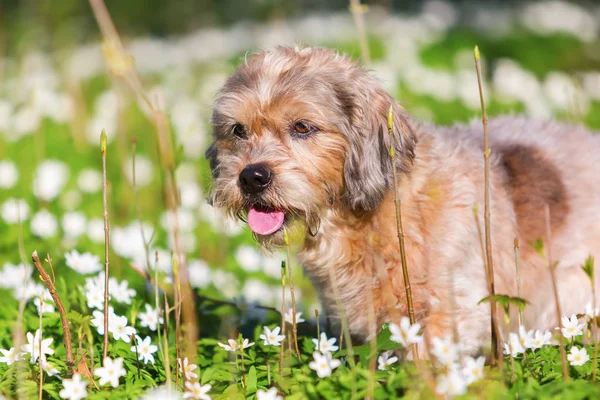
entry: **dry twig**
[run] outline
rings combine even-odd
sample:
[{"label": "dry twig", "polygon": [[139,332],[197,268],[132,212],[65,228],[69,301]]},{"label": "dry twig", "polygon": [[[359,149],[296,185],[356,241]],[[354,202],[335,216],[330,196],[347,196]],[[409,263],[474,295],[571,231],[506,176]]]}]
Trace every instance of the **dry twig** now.
[{"label": "dry twig", "polygon": [[[73,355],[69,321],[66,316],[66,312],[62,302],[59,296],[54,283],[40,261],[37,251],[34,251],[32,255],[32,260],[39,273],[42,280],[48,289],[55,303],[61,319],[66,353],[66,364],[69,369],[72,375],[75,364]],[[51,265],[52,260],[48,254],[46,260]]]}]

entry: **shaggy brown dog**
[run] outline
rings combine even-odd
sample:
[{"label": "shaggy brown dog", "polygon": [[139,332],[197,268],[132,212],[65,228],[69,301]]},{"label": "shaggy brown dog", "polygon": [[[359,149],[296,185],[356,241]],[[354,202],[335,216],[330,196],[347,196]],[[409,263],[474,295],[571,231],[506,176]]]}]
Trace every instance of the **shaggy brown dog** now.
[{"label": "shaggy brown dog", "polygon": [[[347,57],[324,48],[282,48],[251,55],[224,84],[213,107],[214,142],[207,152],[214,179],[212,198],[215,206],[247,220],[258,242],[266,248],[282,246],[284,226],[301,246],[298,256],[314,282],[330,315],[337,316],[331,278],[334,274],[352,334],[368,338],[369,292],[372,288],[377,326],[407,314],[395,219],[392,164],[388,153],[387,112],[392,103],[394,110],[396,165],[406,240],[406,252],[417,319],[430,337],[449,335],[455,322],[465,350],[472,353],[489,343],[489,305],[477,303],[488,294],[478,228],[473,209],[476,203],[482,210],[484,201],[482,124],[445,128],[423,125],[409,118],[370,74]],[[513,242],[518,237],[521,245],[520,267],[523,297],[531,303],[526,309],[524,325],[528,329],[551,329],[557,326],[548,264],[530,245],[537,239],[545,239],[545,204],[551,211],[551,257],[558,262],[557,273],[563,314],[582,312],[591,298],[591,287],[580,266],[590,254],[600,258],[600,138],[578,127],[551,122],[532,122],[513,117],[490,120],[489,130],[492,153],[491,190],[492,243],[497,293],[517,295]],[[453,276],[453,291],[449,285],[450,271]]]}]

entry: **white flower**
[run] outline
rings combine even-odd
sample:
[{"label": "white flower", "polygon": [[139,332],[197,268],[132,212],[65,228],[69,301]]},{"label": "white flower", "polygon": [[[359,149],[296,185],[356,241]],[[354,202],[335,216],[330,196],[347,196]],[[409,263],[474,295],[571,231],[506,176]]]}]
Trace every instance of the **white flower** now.
[{"label": "white flower", "polygon": [[[104,312],[102,311],[95,310],[92,314],[94,318],[91,320],[91,324],[96,327],[99,335],[104,335]],[[117,316],[114,312],[113,307],[109,306],[109,331],[110,333],[112,323]]]},{"label": "white flower", "polygon": [[[273,304],[277,297],[270,289],[269,285],[268,285],[261,281],[256,279],[248,279],[245,283],[242,292],[242,296],[249,302],[259,302],[264,305],[267,304]],[[280,295],[280,287],[277,294]]]},{"label": "white flower", "polygon": [[11,117],[13,112],[14,107],[12,103],[6,100],[0,100],[0,132],[6,132],[10,130],[11,121]]},{"label": "white flower", "polygon": [[27,219],[29,215],[29,207],[25,200],[21,199],[10,198],[5,201],[2,207],[2,218],[9,224],[16,224]]},{"label": "white flower", "polygon": [[339,347],[335,345],[336,340],[337,339],[333,337],[328,339],[325,332],[321,332],[320,336],[320,340],[316,339],[312,339],[312,341],[315,345],[315,349],[320,352],[324,353],[328,353],[338,351]]},{"label": "white flower", "polygon": [[193,213],[189,210],[179,208],[174,212],[170,210],[163,213],[161,217],[161,226],[167,231],[171,233],[174,229],[175,224],[177,224],[180,232],[192,232],[196,228],[197,224],[196,218]]},{"label": "white flower", "polygon": [[[79,254],[75,249],[70,252],[65,254],[65,264],[80,274],[90,274],[94,273],[99,272],[102,268],[99,257],[88,252],[81,254]],[[95,290],[100,288],[94,287]],[[104,291],[102,287],[102,292]]]},{"label": "white flower", "polygon": [[41,210],[34,215],[31,220],[31,230],[33,234],[41,238],[46,239],[52,237],[56,235],[58,230],[58,223],[55,216],[51,213],[45,209]]},{"label": "white flower", "polygon": [[183,360],[183,364],[181,359],[178,359],[178,362],[180,370],[185,376],[185,379],[189,381],[190,380],[197,379],[198,375],[197,374],[193,372],[196,368],[197,370],[197,365],[189,363],[189,361],[187,357],[186,356]]},{"label": "white flower", "polygon": [[87,221],[85,216],[82,213],[73,211],[74,212],[68,212],[63,215],[62,222],[63,230],[67,238],[78,238],[86,232],[86,225]]},{"label": "white flower", "polygon": [[55,376],[59,375],[59,372],[52,363],[48,362],[44,357],[41,358],[42,369],[50,376]]},{"label": "white flower", "polygon": [[210,400],[211,398],[207,393],[212,387],[210,384],[200,385],[200,383],[196,382],[193,383],[189,381],[185,381],[185,385],[188,391],[185,392],[183,396],[185,398],[204,400]]},{"label": "white flower", "polygon": [[41,339],[41,349],[40,347],[41,331],[38,329],[35,334],[35,336],[29,331],[26,336],[27,338],[28,344],[22,346],[21,350],[26,354],[30,354],[31,355],[30,359],[32,363],[36,362],[38,357],[41,354],[43,358],[45,354],[54,354],[54,350],[50,348],[50,344],[53,342],[53,338]]},{"label": "white flower", "polygon": [[212,281],[212,272],[210,268],[207,263],[203,260],[193,260],[188,263],[189,283],[194,288],[203,288],[209,285]]},{"label": "white flower", "polygon": [[111,320],[109,320],[109,332],[113,334],[114,340],[122,340],[126,343],[129,343],[131,340],[131,336],[136,333],[135,328],[128,326],[128,322],[127,317],[123,316],[116,316]]},{"label": "white flower", "polygon": [[[92,308],[96,308],[101,310],[104,309],[104,296],[105,290],[104,273],[100,273],[98,276],[90,278],[86,278],[85,288],[86,292],[85,295],[87,302],[88,307]],[[109,300],[111,298],[109,289]]]},{"label": "white flower", "polygon": [[73,400],[79,400],[84,399],[87,395],[87,387],[88,383],[86,381],[82,381],[82,376],[79,374],[74,374],[72,379],[63,379],[63,389],[59,392],[59,396],[64,399]]},{"label": "white flower", "polygon": [[579,350],[576,346],[572,346],[570,352],[567,356],[568,360],[572,366],[581,366],[588,362],[590,358],[585,348],[583,347]]},{"label": "white flower", "polygon": [[[123,228],[119,227],[111,228],[111,244],[114,252],[123,257],[134,259],[140,256],[145,257],[145,248],[144,239],[142,236],[142,228],[147,241],[152,235],[152,227],[148,225],[143,225],[141,229],[139,223],[132,223],[128,226]],[[171,258],[170,256],[166,258],[170,265]]]},{"label": "white flower", "polygon": [[442,365],[446,366],[450,365],[456,361],[458,357],[458,348],[452,341],[451,336],[446,336],[443,340],[439,338],[435,337],[432,340],[433,347],[430,352],[435,356]]},{"label": "white flower", "polygon": [[[151,183],[154,176],[153,169],[153,165],[151,160],[146,157],[142,155],[136,154],[135,157],[135,169],[136,187],[139,188],[145,187]],[[133,184],[133,180],[132,161],[129,157],[124,164],[125,167],[124,172],[126,177],[131,184]]]},{"label": "white flower", "polygon": [[18,300],[25,300],[27,301],[39,295],[44,291],[44,287],[29,280],[24,283],[22,283],[20,287],[16,287],[13,292],[14,297]]},{"label": "white flower", "polygon": [[464,379],[460,372],[455,368],[450,368],[446,374],[441,374],[438,378],[436,390],[438,394],[444,394],[450,397],[461,395],[465,393],[467,389],[467,383]]},{"label": "white flower", "polygon": [[331,353],[327,353],[323,354],[319,352],[314,352],[313,355],[314,361],[309,362],[309,367],[315,371],[316,371],[319,378],[327,377],[331,374],[333,370],[341,365],[340,361],[336,359],[333,359]]},{"label": "white flower", "polygon": [[235,258],[238,264],[245,270],[251,272],[259,270],[261,263],[261,256],[258,250],[254,247],[246,245],[242,245],[237,248],[235,254]]},{"label": "white flower", "polygon": [[585,309],[585,320],[588,322],[600,315],[600,309],[598,308],[597,307],[594,311],[591,303],[587,303]]},{"label": "white flower", "polygon": [[267,391],[261,389],[257,391],[257,400],[283,400],[283,397],[278,395],[277,388],[273,387],[274,388],[271,388]]},{"label": "white flower", "polygon": [[77,185],[82,192],[87,193],[95,193],[101,190],[102,186],[102,173],[94,169],[85,169],[80,172],[77,181]]},{"label": "white flower", "polygon": [[183,208],[190,209],[196,209],[204,200],[201,188],[197,183],[192,181],[193,182],[180,182],[179,186],[181,205]]},{"label": "white flower", "polygon": [[97,218],[96,219],[92,219],[88,221],[87,231],[87,235],[93,243],[104,243],[105,241],[104,220]]},{"label": "white flower", "polygon": [[[142,340],[140,336],[136,335],[138,360],[144,360],[144,364],[150,362],[154,365],[154,358],[153,354],[158,350],[157,346],[151,344],[151,337],[149,336]],[[136,346],[132,346],[130,350],[136,352]]]},{"label": "white flower", "polygon": [[13,187],[16,183],[18,179],[19,175],[18,171],[15,165],[12,161],[2,160],[0,163],[0,189],[9,189]]},{"label": "white flower", "polygon": [[519,326],[519,340],[521,345],[524,349],[528,349],[533,347],[533,330],[527,331],[523,325]]},{"label": "white flower", "polygon": [[[287,323],[292,324],[293,324],[293,311],[291,308],[287,308],[285,313],[284,318]],[[296,312],[296,324],[301,323],[306,321],[302,317],[301,319],[302,312]]]},{"label": "white flower", "polygon": [[10,366],[11,365],[15,362],[16,362],[22,359],[22,353],[16,351],[16,350],[13,346],[10,350],[0,349],[0,353],[2,353],[2,356],[0,358],[0,363],[5,363]]},{"label": "white flower", "polygon": [[597,39],[598,23],[597,18],[592,11],[582,5],[565,1],[547,1],[545,2],[535,2],[529,3],[519,11],[518,16],[524,26],[528,29],[532,30],[538,34],[547,35],[554,33],[564,33],[572,35],[585,42],[589,42]]},{"label": "white flower", "polygon": [[281,265],[281,260],[283,256],[277,258],[277,255],[273,255],[272,257],[267,257],[263,258],[263,272],[268,275],[276,279],[281,279],[282,270]]},{"label": "white flower", "polygon": [[280,346],[280,342],[285,339],[285,335],[279,335],[281,328],[278,326],[271,331],[268,327],[264,326],[264,334],[260,334],[260,339],[264,340],[264,345]]},{"label": "white flower", "polygon": [[466,384],[468,385],[483,378],[484,374],[483,370],[485,361],[485,357],[482,356],[475,359],[471,357],[465,357],[463,361],[463,367],[462,372],[466,380]]},{"label": "white flower", "polygon": [[13,289],[22,289],[24,283],[30,280],[31,275],[32,271],[32,267],[24,265],[25,264],[14,265],[10,263],[6,263],[0,271],[0,287],[4,288]]},{"label": "white flower", "polygon": [[540,348],[544,346],[544,345],[548,345],[551,344],[552,336],[551,332],[547,331],[543,333],[539,330],[536,330],[531,344],[531,349],[535,350]]},{"label": "white flower", "polygon": [[128,281],[124,280],[119,283],[115,278],[110,278],[109,284],[109,288],[112,299],[113,297],[117,302],[127,304],[131,304],[131,298],[136,295],[136,291],[128,287]]},{"label": "white flower", "polygon": [[41,299],[41,295],[34,297],[34,304],[37,308],[38,314],[42,313],[55,312],[54,302],[52,297],[48,289],[44,289],[43,303],[42,305]]},{"label": "white flower", "polygon": [[574,78],[562,72],[550,72],[546,77],[543,86],[544,94],[554,108],[558,110],[574,110],[581,111],[585,115],[588,111],[590,101],[586,94],[575,82]]},{"label": "white flower", "polygon": [[153,390],[146,392],[140,400],[178,400],[182,399],[180,392],[173,389],[169,389],[165,384]]},{"label": "white flower", "polygon": [[[228,339],[228,345],[224,344],[225,343],[218,342],[217,344],[224,349],[231,352],[236,352],[240,350],[240,346],[238,342],[233,339]],[[245,338],[242,343],[241,349],[245,349],[254,345],[254,342],[250,343],[249,344],[249,339]]]},{"label": "white flower", "polygon": [[378,358],[378,369],[381,370],[386,370],[388,366],[392,365],[398,361],[398,358],[394,356],[390,357],[390,356],[392,352],[391,351],[389,352],[385,352],[381,354]]},{"label": "white flower", "polygon": [[575,314],[573,314],[570,319],[565,316],[562,317],[562,324],[563,328],[561,330],[564,337],[568,339],[569,338],[575,337],[583,334],[583,329],[585,326],[585,324],[579,324],[577,318]]},{"label": "white flower", "polygon": [[[21,137],[25,136],[39,129],[41,121],[41,116],[39,112],[31,107],[26,106],[21,108],[13,115],[12,122],[13,129],[15,132],[14,139],[17,140]],[[10,138],[14,135],[7,135],[6,138]]]},{"label": "white flower", "polygon": [[422,342],[423,338],[418,334],[421,327],[419,323],[415,323],[415,324],[411,326],[409,317],[403,316],[400,322],[400,327],[394,323],[389,323],[389,329],[392,334],[390,340],[401,344],[402,346],[407,347],[412,344],[417,344]]},{"label": "white flower", "polygon": [[33,191],[35,196],[39,199],[45,201],[51,201],[59,195],[67,182],[69,175],[69,170],[66,164],[57,160],[46,160],[39,164],[36,170],[33,185]]},{"label": "white flower", "polygon": [[519,336],[515,333],[509,333],[509,341],[506,343],[504,343],[504,354],[510,355],[515,358],[518,354],[525,352],[525,348],[522,345]]},{"label": "white flower", "polygon": [[140,312],[138,315],[139,320],[142,327],[146,327],[155,332],[158,328],[158,325],[164,322],[163,316],[160,316],[160,311],[152,308],[149,304],[145,304],[145,312]]},{"label": "white flower", "polygon": [[103,361],[103,366],[94,370],[94,375],[100,377],[99,385],[102,386],[109,384],[114,388],[119,387],[119,378],[126,375],[126,371],[123,367],[123,358],[120,358],[113,360],[109,357],[105,357]]}]

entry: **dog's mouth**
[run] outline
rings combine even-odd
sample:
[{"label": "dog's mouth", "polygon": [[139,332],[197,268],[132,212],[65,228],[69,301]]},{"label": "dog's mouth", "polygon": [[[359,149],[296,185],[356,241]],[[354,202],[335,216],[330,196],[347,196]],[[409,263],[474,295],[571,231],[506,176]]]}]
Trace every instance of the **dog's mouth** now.
[{"label": "dog's mouth", "polygon": [[282,229],[286,219],[286,212],[276,209],[258,203],[249,207],[247,217],[247,222],[250,228],[255,234],[265,236],[270,235]]}]

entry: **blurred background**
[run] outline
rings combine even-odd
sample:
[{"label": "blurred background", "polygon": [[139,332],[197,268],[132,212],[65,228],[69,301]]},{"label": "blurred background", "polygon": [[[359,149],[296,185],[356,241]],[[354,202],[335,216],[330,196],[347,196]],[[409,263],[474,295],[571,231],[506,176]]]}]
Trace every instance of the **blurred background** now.
[{"label": "blurred background", "polygon": [[[128,86],[110,72],[103,57],[100,34],[88,2],[80,0],[4,0],[0,2],[0,268],[0,275],[9,271],[8,267],[26,261],[33,250],[52,253],[58,274],[76,274],[64,265],[64,254],[74,249],[102,257],[104,245],[99,134],[105,128],[109,139],[108,157],[109,207],[113,274],[143,292],[146,250],[139,219],[150,247],[152,268],[156,265],[168,278],[171,267],[173,217],[179,220],[193,287],[199,290],[200,306],[214,315],[241,320],[261,319],[268,307],[280,307],[280,264],[283,254],[263,255],[254,244],[247,228],[237,221],[226,221],[205,202],[211,179],[203,155],[209,141],[211,104],[218,88],[247,52],[283,44],[325,45],[360,58],[359,36],[346,0],[145,0],[107,1],[107,7],[149,95],[159,100],[168,114],[176,152],[176,173],[181,205],[176,216],[167,211],[162,187],[166,179],[159,158],[156,135],[147,108],[139,104]],[[472,49],[475,44],[481,47],[489,114],[518,113],[540,119],[558,118],[600,130],[600,5],[596,2],[551,2],[495,1],[468,2],[379,0],[367,2],[366,26],[372,71],[409,112],[421,120],[443,124],[462,123],[481,116]],[[299,303],[307,320],[320,307],[311,285],[294,262]],[[133,138],[137,138],[135,157],[139,208],[135,203],[132,177]]]}]

